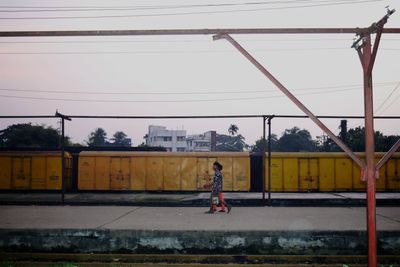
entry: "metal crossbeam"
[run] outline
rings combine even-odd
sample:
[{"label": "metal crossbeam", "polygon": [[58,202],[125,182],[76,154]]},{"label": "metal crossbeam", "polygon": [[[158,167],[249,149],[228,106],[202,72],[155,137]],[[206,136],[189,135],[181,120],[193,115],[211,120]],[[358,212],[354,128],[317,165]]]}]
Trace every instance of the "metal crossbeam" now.
[{"label": "metal crossbeam", "polygon": [[[370,32],[370,28],[241,28],[228,28],[224,29],[167,29],[145,30],[90,30],[86,31],[82,30],[70,31],[0,31],[0,37],[57,37],[80,36],[141,36],[164,35],[206,35],[229,34],[361,34],[365,32]],[[400,34],[400,28],[385,28],[382,33]]]}]

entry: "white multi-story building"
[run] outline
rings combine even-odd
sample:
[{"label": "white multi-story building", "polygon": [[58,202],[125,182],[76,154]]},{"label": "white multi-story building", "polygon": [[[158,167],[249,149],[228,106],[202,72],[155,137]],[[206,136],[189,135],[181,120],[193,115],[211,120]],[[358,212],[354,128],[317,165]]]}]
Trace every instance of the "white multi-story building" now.
[{"label": "white multi-story building", "polygon": [[148,134],[146,140],[146,145],[155,147],[160,146],[165,148],[169,151],[174,152],[182,152],[186,151],[186,130],[168,130],[166,127],[162,126],[150,125],[148,129]]},{"label": "white multi-story building", "polygon": [[196,152],[204,152],[215,151],[216,141],[216,132],[214,131],[208,131],[207,133],[201,134],[189,135],[186,140],[187,144],[187,150],[185,151]]}]

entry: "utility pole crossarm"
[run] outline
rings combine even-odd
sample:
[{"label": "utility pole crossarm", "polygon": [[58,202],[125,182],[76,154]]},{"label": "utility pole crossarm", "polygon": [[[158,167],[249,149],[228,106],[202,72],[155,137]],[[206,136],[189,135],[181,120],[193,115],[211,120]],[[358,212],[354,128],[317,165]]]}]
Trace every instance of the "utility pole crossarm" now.
[{"label": "utility pole crossarm", "polygon": [[[367,28],[234,28],[216,29],[218,28],[210,29],[165,29],[143,30],[82,30],[60,31],[0,31],[0,37],[60,37],[83,36],[131,36],[174,35],[205,35],[228,34],[357,34],[359,35],[366,32],[369,32],[371,27]],[[400,28],[385,28],[382,33],[400,34]]]}]

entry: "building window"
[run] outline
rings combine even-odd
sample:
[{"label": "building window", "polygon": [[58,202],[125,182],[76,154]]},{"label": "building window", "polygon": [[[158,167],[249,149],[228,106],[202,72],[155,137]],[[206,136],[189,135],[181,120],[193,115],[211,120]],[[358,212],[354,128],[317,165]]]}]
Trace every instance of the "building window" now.
[{"label": "building window", "polygon": [[172,141],[172,137],[163,137],[163,141],[168,142],[168,141]]},{"label": "building window", "polygon": [[185,139],[185,136],[178,136],[177,139],[177,141],[185,141],[186,137]]},{"label": "building window", "polygon": [[185,150],[185,148],[183,147],[178,147],[177,150],[179,152],[184,152]]}]

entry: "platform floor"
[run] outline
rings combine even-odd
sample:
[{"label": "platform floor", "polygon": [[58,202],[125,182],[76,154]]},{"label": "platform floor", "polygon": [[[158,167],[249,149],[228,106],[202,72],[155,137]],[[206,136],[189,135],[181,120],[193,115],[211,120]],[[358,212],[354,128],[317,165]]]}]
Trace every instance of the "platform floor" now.
[{"label": "platform floor", "polygon": [[[109,206],[13,206],[0,206],[0,229],[118,229],[141,230],[188,230],[255,231],[261,230],[272,231],[296,231],[300,230],[315,231],[335,230],[344,231],[354,231],[366,230],[366,209],[359,207],[261,207],[234,207],[230,214],[221,213],[211,214],[204,214],[207,208],[197,207],[161,207]],[[377,230],[382,231],[400,231],[400,207],[379,207],[377,211]]]},{"label": "platform floor", "polygon": [[[209,192],[199,193],[124,193],[120,192],[116,193],[69,193],[65,194],[65,203],[71,205],[118,205],[141,206],[145,205],[152,206],[203,206],[208,205],[209,197]],[[319,206],[352,205],[356,206],[365,205],[366,193],[313,193],[306,192],[302,193],[271,193],[272,204],[280,206],[293,206],[310,205]],[[11,204],[16,204],[27,205],[31,204],[40,205],[56,205],[61,203],[61,197],[60,193],[39,193],[35,192],[31,193],[14,192],[12,193],[4,191],[0,193],[0,204],[4,205]],[[261,205],[262,193],[230,192],[224,193],[226,199],[237,206],[250,205]],[[377,205],[400,206],[400,193],[376,193]],[[268,200],[267,192],[264,197]]]}]

